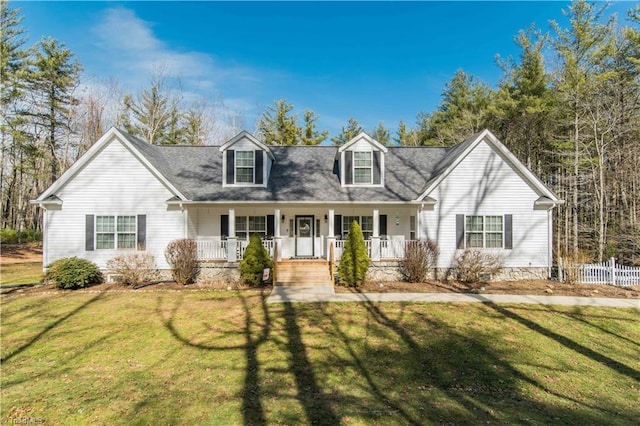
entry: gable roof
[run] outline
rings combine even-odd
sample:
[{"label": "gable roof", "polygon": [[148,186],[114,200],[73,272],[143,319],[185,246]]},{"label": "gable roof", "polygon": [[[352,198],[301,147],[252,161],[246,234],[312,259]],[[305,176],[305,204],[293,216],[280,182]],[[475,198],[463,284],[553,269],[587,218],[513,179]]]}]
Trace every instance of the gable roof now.
[{"label": "gable roof", "polygon": [[264,144],[251,134],[245,130],[243,130],[220,147],[219,149],[222,153],[239,141],[243,139],[247,139],[259,148],[267,153],[269,157],[273,160],[275,159],[273,153],[268,145]]},{"label": "gable roof", "polygon": [[[341,147],[329,146],[265,146],[245,130],[221,146],[161,146],[153,145],[118,129],[112,128],[48,189],[34,202],[43,203],[52,196],[106,145],[116,136],[174,195],[168,203],[244,202],[351,203],[430,203],[435,202],[429,195],[480,142],[485,141],[540,195],[539,204],[557,204],[562,202],[500,143],[491,132],[485,130],[452,147],[382,147],[385,151],[385,186],[374,187],[340,186],[338,159],[340,150],[364,138],[375,144],[380,144],[363,133]],[[264,150],[274,159],[267,184],[263,187],[251,186],[223,186],[223,152],[242,138],[247,138]]]},{"label": "gable roof", "polygon": [[483,141],[489,145],[540,197],[544,197],[552,204],[561,204],[565,201],[559,199],[556,194],[545,185],[501,143],[494,134],[487,129],[485,129],[451,148],[446,156],[434,171],[432,178],[427,181],[417,200],[421,201],[428,197],[433,190]]},{"label": "gable roof", "polygon": [[378,150],[386,153],[388,151],[387,147],[382,144],[364,132],[360,132],[359,134],[338,148],[338,154],[348,149],[353,145],[361,140],[364,140],[374,147]]},{"label": "gable roof", "polygon": [[114,127],[112,127],[82,156],[68,169],[48,188],[38,197],[33,201],[34,203],[43,204],[58,192],[71,179],[108,144],[116,138],[162,183],[179,199],[186,199],[182,192],[173,185],[172,181],[169,177],[162,173],[162,170],[167,170],[166,158],[158,153],[154,146],[140,139]]}]

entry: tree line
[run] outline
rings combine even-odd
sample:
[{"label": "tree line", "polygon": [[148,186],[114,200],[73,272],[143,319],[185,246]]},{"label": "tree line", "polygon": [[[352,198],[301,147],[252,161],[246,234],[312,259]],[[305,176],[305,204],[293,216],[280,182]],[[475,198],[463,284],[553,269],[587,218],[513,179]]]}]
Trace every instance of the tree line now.
[{"label": "tree line", "polygon": [[[299,116],[292,104],[281,98],[265,108],[254,129],[266,144],[283,145],[343,144],[363,130],[383,144],[406,146],[450,146],[488,127],[512,152],[567,203],[554,210],[554,246],[557,256],[603,259],[616,255],[621,262],[640,264],[640,29],[640,6],[634,5],[623,18],[608,14],[607,4],[576,1],[565,10],[569,23],[565,28],[553,22],[547,34],[533,26],[522,30],[514,37],[519,50],[518,58],[497,59],[504,74],[495,88],[460,69],[444,86],[440,103],[434,111],[418,113],[412,125],[401,120],[393,132],[382,123],[371,129],[365,129],[352,116],[337,135],[332,136],[317,126],[318,115],[308,108]],[[186,106],[179,88],[169,86],[160,72],[141,93],[78,93],[82,67],[62,42],[46,38],[25,48],[20,13],[1,0],[1,79],[2,83],[0,128],[1,146],[2,227],[41,229],[41,217],[35,206],[28,204],[94,143],[111,124],[155,144],[218,144],[244,125],[242,117],[234,116],[233,125],[215,129],[220,117],[213,116],[206,100]],[[107,111],[111,103],[117,105],[115,111]]]}]

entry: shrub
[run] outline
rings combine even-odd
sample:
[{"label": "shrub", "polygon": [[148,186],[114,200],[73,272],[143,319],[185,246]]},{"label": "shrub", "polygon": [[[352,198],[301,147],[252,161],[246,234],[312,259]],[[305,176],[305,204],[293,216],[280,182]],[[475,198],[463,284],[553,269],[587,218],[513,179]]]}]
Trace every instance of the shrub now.
[{"label": "shrub", "polygon": [[411,241],[406,242],[404,256],[400,263],[400,272],[404,280],[412,283],[425,282],[429,273],[436,265],[439,249],[437,243],[429,239],[425,240]]},{"label": "shrub", "polygon": [[38,242],[42,241],[42,232],[38,230],[32,229],[27,229],[22,231],[21,236],[21,242],[24,243],[29,243]]},{"label": "shrub", "polygon": [[93,284],[97,284],[102,282],[102,275],[96,264],[88,260],[75,257],[70,257],[57,260],[48,266],[46,279],[55,282],[57,287],[61,289],[73,289],[86,287]]},{"label": "shrub", "polygon": [[243,257],[239,264],[241,277],[242,281],[253,286],[257,286],[261,284],[264,268],[273,268],[273,262],[270,257],[268,252],[264,247],[261,238],[257,233],[250,236],[250,241],[244,252]]},{"label": "shrub", "polygon": [[191,239],[181,239],[170,242],[165,251],[165,258],[172,268],[172,274],[173,278],[178,284],[185,285],[194,282],[197,278],[199,271],[199,267],[197,257],[197,248],[196,241]]},{"label": "shrub", "polygon": [[338,268],[339,279],[341,283],[351,287],[356,287],[364,281],[370,262],[364,238],[359,224],[354,220],[350,227]]},{"label": "shrub", "polygon": [[16,244],[18,240],[18,233],[15,229],[8,228],[0,230],[0,242],[3,244]]},{"label": "shrub", "polygon": [[107,264],[108,269],[121,276],[124,284],[133,286],[157,280],[158,274],[154,256],[145,252],[136,252],[117,256],[109,260]]},{"label": "shrub", "polygon": [[454,260],[454,266],[456,270],[458,280],[469,283],[474,283],[488,280],[493,275],[499,272],[502,268],[503,259],[498,253],[473,249],[467,249],[457,254]]},{"label": "shrub", "polygon": [[6,244],[29,243],[42,241],[42,232],[37,230],[31,229],[26,229],[19,233],[17,230],[10,228],[7,228],[0,230],[0,241],[2,244]]},{"label": "shrub", "polygon": [[580,266],[584,264],[592,261],[592,259],[585,253],[582,251],[576,254],[569,254],[562,258],[560,267],[562,268],[563,281],[567,283],[572,284],[578,283],[581,275],[580,272]]}]

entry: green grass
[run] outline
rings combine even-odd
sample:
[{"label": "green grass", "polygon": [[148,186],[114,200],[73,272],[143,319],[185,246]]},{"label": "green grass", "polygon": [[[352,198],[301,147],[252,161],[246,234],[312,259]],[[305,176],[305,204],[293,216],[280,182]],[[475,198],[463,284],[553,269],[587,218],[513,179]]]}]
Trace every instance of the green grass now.
[{"label": "green grass", "polygon": [[231,293],[201,291],[157,292],[110,293],[66,292],[35,296],[2,298],[2,375],[0,421],[26,417],[54,424],[200,424],[223,425],[246,424],[480,424],[635,424],[640,416],[640,314],[637,310],[619,309],[467,304],[265,304],[265,297],[253,292]]},{"label": "green grass", "polygon": [[29,262],[27,263],[19,263],[2,265],[0,268],[0,285],[23,284],[40,282],[43,279],[42,262]]}]

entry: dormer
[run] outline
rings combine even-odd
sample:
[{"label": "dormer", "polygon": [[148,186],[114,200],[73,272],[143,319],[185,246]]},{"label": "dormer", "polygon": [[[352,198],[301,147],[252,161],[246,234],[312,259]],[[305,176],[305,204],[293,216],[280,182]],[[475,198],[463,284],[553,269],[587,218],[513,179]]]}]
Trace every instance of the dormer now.
[{"label": "dormer", "polygon": [[234,186],[266,187],[268,182],[270,171],[275,158],[269,147],[261,142],[248,132],[243,131],[220,147],[223,158],[223,187]]},{"label": "dormer", "polygon": [[340,167],[340,181],[342,186],[355,187],[369,187],[384,186],[384,161],[385,155],[388,151],[386,147],[375,140],[365,133],[362,132],[340,147],[337,154]]}]

